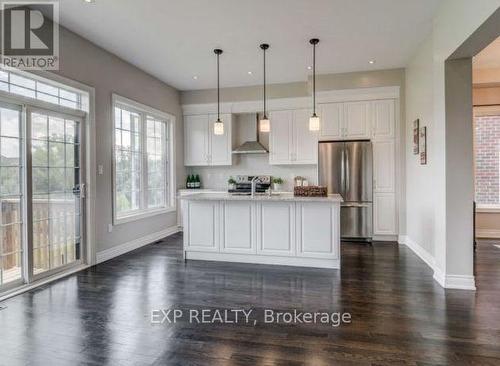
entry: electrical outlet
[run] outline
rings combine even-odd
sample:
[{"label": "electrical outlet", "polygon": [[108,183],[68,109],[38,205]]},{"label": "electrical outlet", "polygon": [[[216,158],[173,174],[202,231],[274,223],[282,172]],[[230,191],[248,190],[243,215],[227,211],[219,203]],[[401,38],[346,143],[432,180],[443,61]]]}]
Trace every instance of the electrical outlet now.
[{"label": "electrical outlet", "polygon": [[111,233],[113,230],[113,225],[112,224],[108,224],[108,233]]}]

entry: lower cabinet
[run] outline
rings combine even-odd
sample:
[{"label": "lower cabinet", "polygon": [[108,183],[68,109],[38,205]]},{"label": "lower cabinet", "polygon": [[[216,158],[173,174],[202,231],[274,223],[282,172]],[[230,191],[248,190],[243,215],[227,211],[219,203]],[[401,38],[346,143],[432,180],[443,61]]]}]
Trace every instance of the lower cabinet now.
[{"label": "lower cabinet", "polygon": [[258,220],[257,230],[258,236],[258,240],[257,253],[262,254],[288,256],[295,255],[295,203],[275,202],[273,203],[261,203],[257,204]]},{"label": "lower cabinet", "polygon": [[183,221],[184,223],[188,222],[187,231],[184,227],[184,244],[187,249],[205,251],[219,251],[219,235],[218,224],[220,223],[219,214],[219,202],[215,201],[190,201],[184,206],[183,213]]},{"label": "lower cabinet", "polygon": [[325,258],[335,259],[339,258],[339,252],[335,244],[340,241],[340,230],[339,225],[340,219],[339,210],[328,204],[312,203],[298,203],[296,216],[297,228],[297,255],[304,257]]},{"label": "lower cabinet", "polygon": [[374,208],[373,206],[374,213],[374,235],[397,235],[396,201],[395,194],[393,193],[374,193]]},{"label": "lower cabinet", "polygon": [[247,202],[231,201],[220,202],[222,214],[221,227],[222,231],[221,242],[221,252],[232,253],[256,253],[256,248],[255,240],[256,236],[254,231],[255,213],[255,207]]}]

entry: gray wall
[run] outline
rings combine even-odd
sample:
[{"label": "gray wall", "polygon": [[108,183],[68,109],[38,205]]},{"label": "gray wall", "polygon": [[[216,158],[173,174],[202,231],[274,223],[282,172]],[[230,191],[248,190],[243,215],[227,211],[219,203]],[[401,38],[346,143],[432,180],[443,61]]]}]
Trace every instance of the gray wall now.
[{"label": "gray wall", "polygon": [[170,213],[115,226],[112,233],[108,233],[108,224],[112,224],[112,135],[111,104],[112,92],[176,116],[176,126],[177,182],[184,182],[183,151],[183,138],[182,115],[179,92],[175,89],[72,32],[61,28],[60,35],[60,69],[57,73],[63,76],[80,82],[95,88],[96,159],[96,164],[104,165],[104,175],[97,175],[95,232],[96,240],[96,252],[101,251],[167,228],[176,225],[176,213]]}]

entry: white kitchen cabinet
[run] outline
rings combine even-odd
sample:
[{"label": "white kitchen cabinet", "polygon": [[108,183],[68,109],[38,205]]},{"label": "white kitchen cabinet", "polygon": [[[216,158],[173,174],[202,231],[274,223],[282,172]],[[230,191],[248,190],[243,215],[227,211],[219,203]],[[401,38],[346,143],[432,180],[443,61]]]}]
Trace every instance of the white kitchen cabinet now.
[{"label": "white kitchen cabinet", "polygon": [[188,201],[184,207],[183,214],[183,222],[189,222],[190,224],[184,232],[184,244],[189,250],[202,251],[219,251],[219,234],[218,225],[220,221],[219,216],[219,201]]},{"label": "white kitchen cabinet", "polygon": [[310,202],[301,202],[296,205],[297,251],[297,255],[302,257],[323,258],[337,259],[339,257],[337,245],[340,241],[340,231],[339,224],[340,220],[339,211],[330,205],[322,203]]},{"label": "white kitchen cabinet", "polygon": [[344,138],[343,134],[344,120],[344,103],[328,103],[326,104],[319,104],[320,127],[319,138],[321,140],[338,140]]},{"label": "white kitchen cabinet", "polygon": [[372,137],[374,140],[379,139],[393,139],[395,136],[395,104],[393,99],[389,99],[387,100],[378,100],[373,102],[372,107],[373,112],[372,127]]},{"label": "white kitchen cabinet", "polygon": [[222,203],[221,202],[222,215],[222,219],[221,223],[222,227],[221,248],[221,252],[232,253],[255,253],[256,251],[254,226],[255,214],[255,205],[249,201],[238,202],[240,201],[227,201]]},{"label": "white kitchen cabinet", "polygon": [[374,235],[397,235],[397,231],[396,204],[395,193],[374,193],[374,208],[373,206],[374,213]]},{"label": "white kitchen cabinet", "polygon": [[269,115],[271,127],[269,138],[269,151],[270,149],[269,160],[270,164],[290,164],[292,151],[292,136],[293,138],[292,130],[293,112],[288,110],[286,111],[275,111],[270,113]]},{"label": "white kitchen cabinet", "polygon": [[395,192],[395,144],[394,140],[382,140],[384,141],[375,140],[372,142],[373,146],[373,159],[374,163],[373,168],[373,188],[374,192]]},{"label": "white kitchen cabinet", "polygon": [[257,253],[265,255],[270,255],[291,256],[295,254],[295,207],[294,203],[282,202],[273,202],[269,203],[262,203],[258,204],[257,245]]},{"label": "white kitchen cabinet", "polygon": [[311,117],[312,111],[305,109],[300,110],[295,110],[293,113],[293,139],[292,164],[317,164],[318,158],[318,132],[309,130],[309,118]]},{"label": "white kitchen cabinet", "polygon": [[208,156],[209,152],[208,115],[193,115],[184,117],[184,162],[186,166],[202,166],[209,165]]},{"label": "white kitchen cabinet", "polygon": [[220,117],[224,124],[224,135],[214,135],[214,125],[217,119],[217,115],[209,115],[209,128],[208,132],[210,137],[209,142],[209,165],[213,166],[226,165],[232,165],[232,114],[221,114]]},{"label": "white kitchen cabinet", "polygon": [[231,136],[232,130],[232,118],[231,114],[225,114],[221,115],[221,119],[224,123],[224,135],[215,135],[213,126],[217,118],[216,115],[202,114],[204,115],[189,115],[184,117],[184,139],[185,147],[184,166],[205,166],[228,165],[232,165],[232,140]]},{"label": "white kitchen cabinet", "polygon": [[350,102],[344,103],[344,127],[343,136],[347,139],[369,139],[371,136],[371,102],[365,101],[358,102]]},{"label": "white kitchen cabinet", "polygon": [[318,134],[314,131],[309,131],[309,123],[310,111],[305,108],[300,110],[275,111],[270,113],[271,128],[270,135],[270,143],[269,147],[270,151],[269,162],[276,165],[283,164],[317,164],[317,148]]}]

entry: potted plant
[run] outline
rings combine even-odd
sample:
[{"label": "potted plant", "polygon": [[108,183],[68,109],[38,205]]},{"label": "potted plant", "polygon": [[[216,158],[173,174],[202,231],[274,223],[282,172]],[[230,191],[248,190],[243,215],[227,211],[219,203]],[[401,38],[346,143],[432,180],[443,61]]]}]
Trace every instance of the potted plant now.
[{"label": "potted plant", "polygon": [[232,177],[231,176],[228,180],[228,190],[232,190],[236,189],[236,180]]},{"label": "potted plant", "polygon": [[281,191],[283,183],[283,179],[278,177],[274,177],[272,178],[273,190],[276,191]]}]

